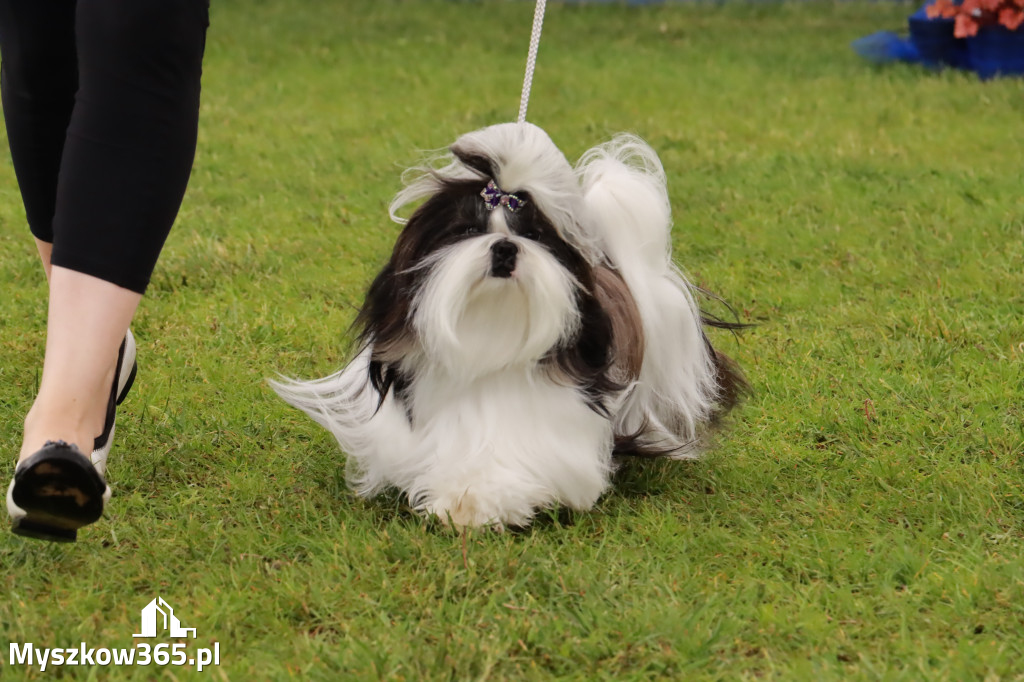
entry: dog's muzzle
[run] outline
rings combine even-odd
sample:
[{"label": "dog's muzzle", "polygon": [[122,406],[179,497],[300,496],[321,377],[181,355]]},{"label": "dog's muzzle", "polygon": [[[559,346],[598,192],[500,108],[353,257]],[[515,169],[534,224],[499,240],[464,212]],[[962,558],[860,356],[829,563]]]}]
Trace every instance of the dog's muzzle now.
[{"label": "dog's muzzle", "polygon": [[490,272],[491,276],[501,278],[509,278],[515,269],[517,256],[519,250],[516,244],[507,240],[503,240],[495,243],[491,246],[491,267]]}]

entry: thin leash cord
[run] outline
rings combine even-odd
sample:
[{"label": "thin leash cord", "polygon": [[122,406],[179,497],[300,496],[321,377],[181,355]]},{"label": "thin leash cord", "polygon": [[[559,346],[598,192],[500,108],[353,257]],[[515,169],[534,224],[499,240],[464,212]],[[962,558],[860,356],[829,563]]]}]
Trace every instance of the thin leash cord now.
[{"label": "thin leash cord", "polygon": [[526,115],[533,79],[546,5],[546,0],[537,0],[535,10],[532,30],[521,97],[519,112],[517,122],[523,124],[526,120]]}]

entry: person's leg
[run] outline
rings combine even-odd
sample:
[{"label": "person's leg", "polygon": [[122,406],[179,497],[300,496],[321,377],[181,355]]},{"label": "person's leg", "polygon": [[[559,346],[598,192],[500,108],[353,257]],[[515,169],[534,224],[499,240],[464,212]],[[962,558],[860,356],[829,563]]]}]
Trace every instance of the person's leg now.
[{"label": "person's leg", "polygon": [[76,445],[83,454],[92,453],[94,440],[103,430],[118,350],[142,295],[100,279],[55,265],[51,274],[46,353],[40,387],[35,402],[26,419],[20,459],[24,459],[40,449],[46,441],[61,440]]},{"label": "person's leg", "polygon": [[93,276],[139,293],[144,291],[183,198],[193,163],[197,137],[201,72],[207,22],[207,0],[78,0],[76,31],[80,85],[63,152],[54,220],[53,264]]},{"label": "person's leg", "polygon": [[[92,470],[71,462],[64,446],[41,446],[47,441],[61,440],[76,444],[83,454],[92,451],[92,440],[112,424],[111,397],[119,348],[183,198],[195,151],[202,60],[207,22],[208,0],[78,0],[76,23],[79,87],[63,150],[55,205],[46,356],[40,390],[26,421],[22,461],[7,497],[16,532],[53,539],[71,539],[75,529],[98,518],[97,496],[105,486]],[[87,506],[89,513],[78,513],[72,502]],[[45,264],[46,240],[38,245]],[[63,498],[51,501],[55,487]]]},{"label": "person's leg", "polygon": [[52,223],[54,215],[59,168],[78,83],[75,31],[75,0],[53,0],[46,2],[26,2],[22,0],[0,0],[0,91],[11,156],[31,231],[35,237],[43,267],[49,277],[53,234]]},{"label": "person's leg", "polygon": [[47,242],[36,238],[35,240],[37,251],[44,269],[47,282],[50,280],[52,267],[51,263],[53,246],[51,242]]},{"label": "person's leg", "polygon": [[92,450],[92,439],[101,433],[117,353],[181,203],[193,161],[197,134],[201,68],[207,21],[205,0],[78,0],[77,37],[80,87],[65,142],[56,202],[46,357],[39,394],[26,422],[23,459],[47,441],[58,438],[77,444],[84,453]]}]

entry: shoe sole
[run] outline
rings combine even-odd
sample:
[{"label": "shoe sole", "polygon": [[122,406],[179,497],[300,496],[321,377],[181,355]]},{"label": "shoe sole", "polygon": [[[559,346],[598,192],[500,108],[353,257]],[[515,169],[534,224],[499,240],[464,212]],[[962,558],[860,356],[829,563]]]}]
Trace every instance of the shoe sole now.
[{"label": "shoe sole", "polygon": [[23,517],[12,522],[12,532],[16,535],[29,538],[55,542],[74,543],[77,539],[77,529],[67,529],[48,524],[40,520],[33,520]]},{"label": "shoe sole", "polygon": [[61,542],[73,542],[77,535],[77,529],[95,522],[101,517],[105,501],[109,498],[109,488],[87,458],[75,448],[64,444],[50,443],[19,465],[8,494],[8,512],[12,503],[24,514],[12,517],[12,532],[23,536]]}]

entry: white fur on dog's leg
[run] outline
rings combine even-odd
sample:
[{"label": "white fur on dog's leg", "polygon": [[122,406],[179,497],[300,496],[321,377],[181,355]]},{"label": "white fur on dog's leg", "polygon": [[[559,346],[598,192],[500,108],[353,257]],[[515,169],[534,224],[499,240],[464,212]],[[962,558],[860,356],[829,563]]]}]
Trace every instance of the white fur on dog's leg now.
[{"label": "white fur on dog's leg", "polygon": [[576,462],[574,466],[576,476],[567,472],[567,478],[574,482],[574,489],[570,492],[564,486],[560,487],[561,477],[544,482],[532,477],[527,472],[496,469],[487,474],[476,473],[469,483],[444,485],[421,497],[417,508],[425,514],[438,517],[442,524],[458,528],[489,527],[498,531],[507,527],[521,528],[529,526],[538,511],[560,505],[579,510],[591,509],[609,484],[610,468],[592,457],[588,463]]},{"label": "white fur on dog's leg", "polygon": [[[498,512],[488,509],[488,505],[468,488],[460,493],[445,494],[432,503],[424,507],[424,512],[431,516],[435,517],[444,525],[460,531],[470,528],[486,527],[497,532],[502,532],[506,526],[506,522],[498,518]],[[523,523],[510,525],[526,525],[527,521]]]}]

